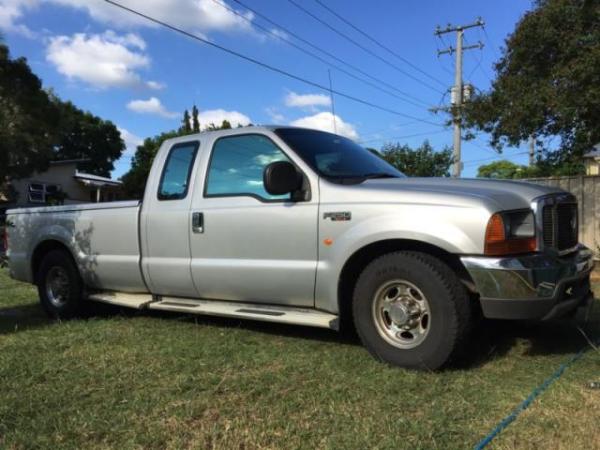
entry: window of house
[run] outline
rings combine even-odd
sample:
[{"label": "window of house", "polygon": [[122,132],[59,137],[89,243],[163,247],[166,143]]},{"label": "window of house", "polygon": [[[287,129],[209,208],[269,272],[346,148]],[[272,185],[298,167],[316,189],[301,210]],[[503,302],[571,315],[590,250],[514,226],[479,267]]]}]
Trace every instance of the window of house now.
[{"label": "window of house", "polygon": [[276,144],[267,137],[262,135],[240,135],[221,138],[217,140],[213,148],[206,185],[205,193],[206,197],[217,196],[251,196],[263,200],[282,200],[289,199],[289,194],[277,196],[272,195],[266,192],[263,182],[263,171],[268,164],[277,161],[290,161]]},{"label": "window of house", "polygon": [[61,186],[56,184],[36,183],[30,183],[28,190],[28,201],[31,203],[35,203],[46,204],[50,199],[61,191]]},{"label": "window of house", "polygon": [[176,144],[171,148],[164,167],[159,186],[158,195],[158,200],[176,200],[186,198],[188,187],[195,158],[199,144],[198,142],[183,143]]}]

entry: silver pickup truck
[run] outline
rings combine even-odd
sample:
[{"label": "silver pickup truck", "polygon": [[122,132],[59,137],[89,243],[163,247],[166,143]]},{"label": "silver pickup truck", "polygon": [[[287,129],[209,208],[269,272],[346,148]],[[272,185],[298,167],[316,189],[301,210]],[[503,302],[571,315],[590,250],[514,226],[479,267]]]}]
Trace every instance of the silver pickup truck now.
[{"label": "silver pickup truck", "polygon": [[93,300],[129,307],[221,316],[331,328],[354,326],[365,347],[379,360],[405,367],[438,369],[464,348],[471,324],[477,315],[500,319],[548,319],[563,316],[591,302],[589,274],[593,266],[592,253],[578,242],[578,212],[575,197],[561,190],[519,182],[436,178],[408,178],[384,161],[347,138],[319,131],[288,127],[251,127],[189,135],[165,141],[155,158],[141,203],[136,201],[8,210],[8,256],[11,277],[37,285],[42,306],[51,317],[67,318],[79,315]]}]

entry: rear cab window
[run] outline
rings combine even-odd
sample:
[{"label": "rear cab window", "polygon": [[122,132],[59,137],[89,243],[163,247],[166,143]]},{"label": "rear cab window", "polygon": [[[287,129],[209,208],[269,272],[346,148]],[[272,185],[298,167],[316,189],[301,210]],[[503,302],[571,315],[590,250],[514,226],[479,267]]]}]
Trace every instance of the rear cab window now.
[{"label": "rear cab window", "polygon": [[192,171],[199,145],[198,141],[179,143],[172,146],[165,162],[158,189],[158,199],[163,201],[166,200],[179,200],[185,198],[187,194]]}]

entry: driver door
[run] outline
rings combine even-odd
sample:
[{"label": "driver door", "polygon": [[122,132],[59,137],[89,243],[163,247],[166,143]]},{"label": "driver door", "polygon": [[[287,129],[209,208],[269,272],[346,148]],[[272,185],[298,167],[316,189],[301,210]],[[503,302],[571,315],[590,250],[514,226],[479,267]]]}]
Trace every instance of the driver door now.
[{"label": "driver door", "polygon": [[190,220],[196,223],[191,229],[191,273],[199,298],[313,307],[315,278],[317,263],[317,237],[318,201],[316,180],[308,180],[313,193],[308,201],[291,201],[290,195],[272,196],[265,191],[263,183],[263,171],[268,164],[275,161],[287,160],[297,165],[269,136],[261,134],[242,134],[218,138],[213,145],[207,167],[203,190],[195,192]]}]

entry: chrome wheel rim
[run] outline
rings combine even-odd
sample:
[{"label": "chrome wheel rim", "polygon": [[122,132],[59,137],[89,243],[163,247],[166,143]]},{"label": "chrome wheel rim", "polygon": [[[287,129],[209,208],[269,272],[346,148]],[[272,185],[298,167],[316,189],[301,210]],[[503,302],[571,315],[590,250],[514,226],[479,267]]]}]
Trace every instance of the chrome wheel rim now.
[{"label": "chrome wheel rim", "polygon": [[415,285],[405,280],[393,280],[382,285],[375,294],[372,309],[372,314],[375,326],[380,336],[393,346],[404,349],[414,348],[421,344],[428,335],[431,324],[431,316],[429,304],[423,292]]},{"label": "chrome wheel rim", "polygon": [[56,265],[49,270],[46,276],[45,285],[47,298],[54,307],[61,308],[68,302],[69,288],[69,280],[68,275],[65,269]]}]

